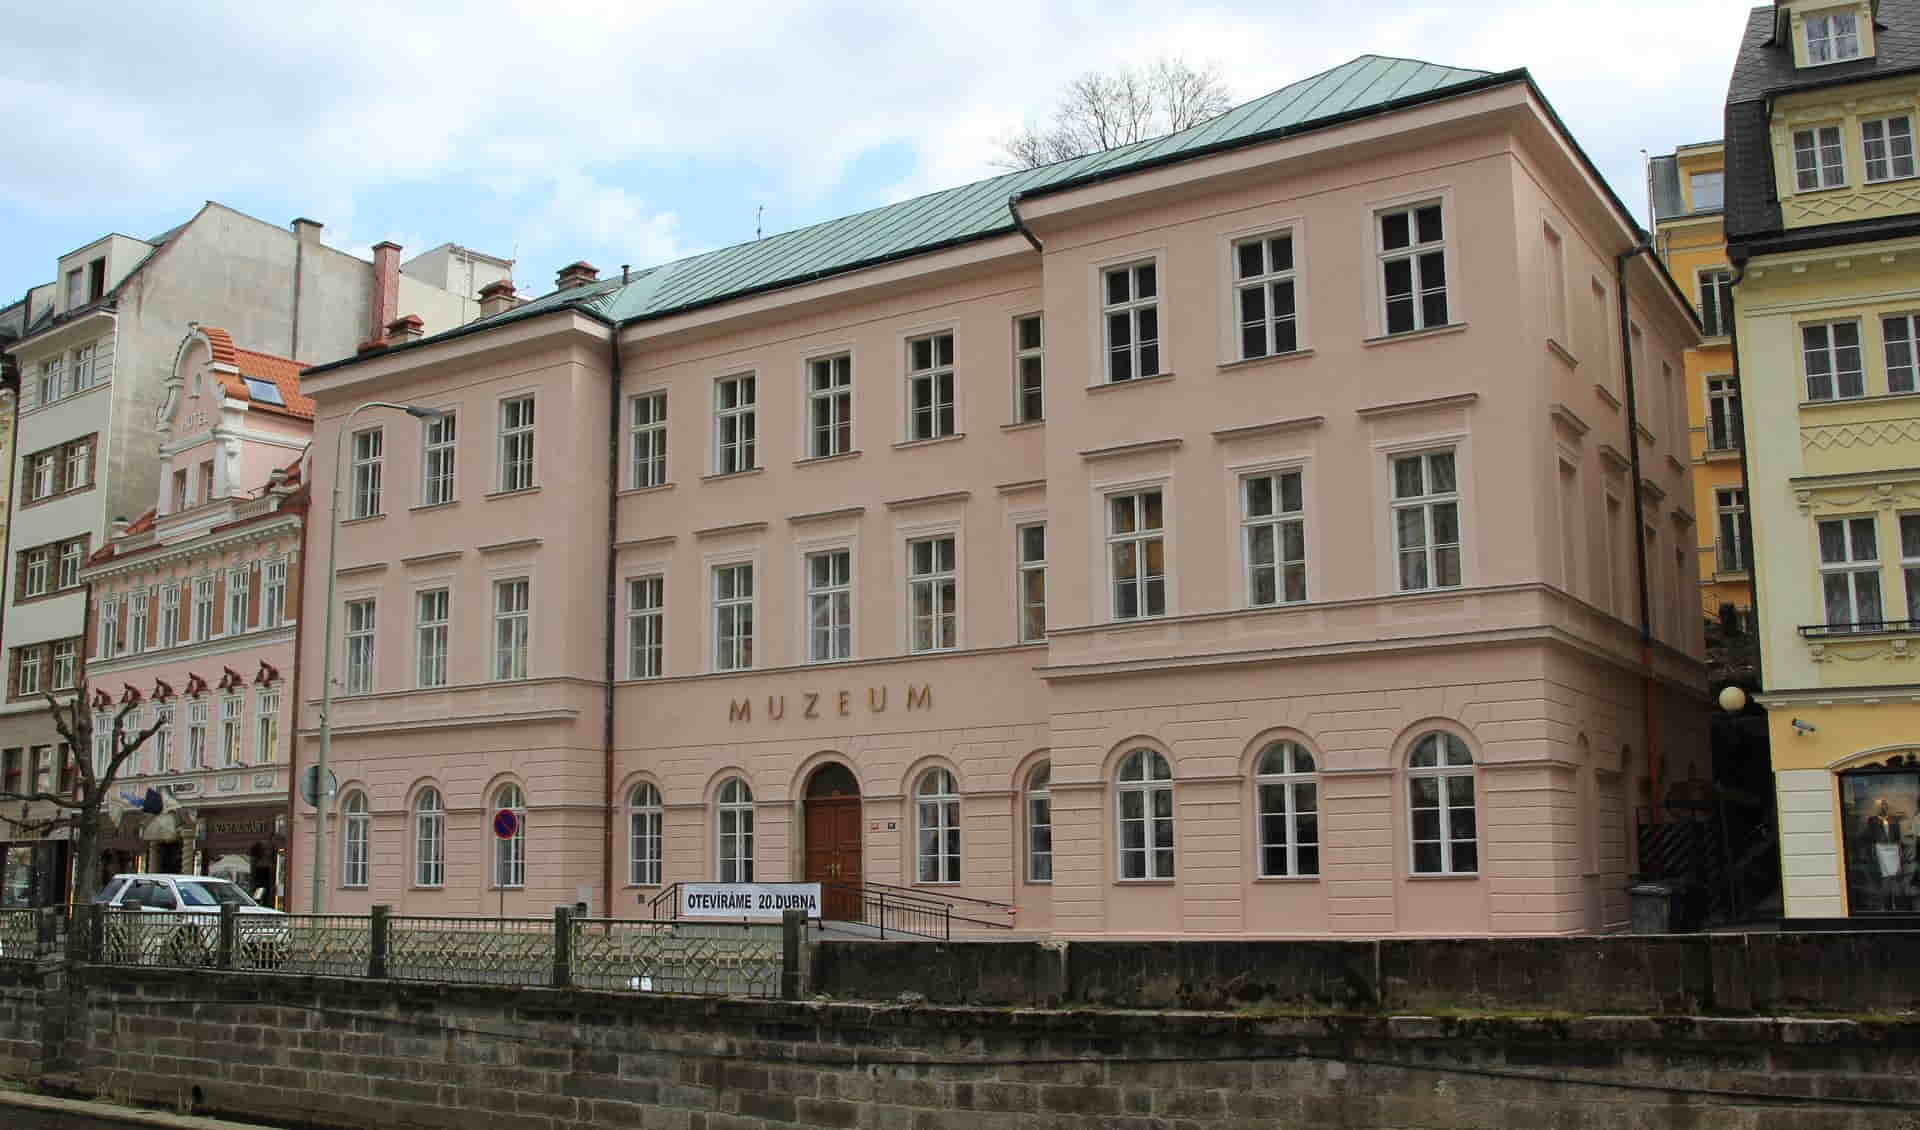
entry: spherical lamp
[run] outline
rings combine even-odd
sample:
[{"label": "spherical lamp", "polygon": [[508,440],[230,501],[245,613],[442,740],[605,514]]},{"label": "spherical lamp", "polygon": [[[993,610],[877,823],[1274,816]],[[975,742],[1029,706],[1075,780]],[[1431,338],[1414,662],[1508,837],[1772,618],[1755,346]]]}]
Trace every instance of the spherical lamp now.
[{"label": "spherical lamp", "polygon": [[1743,689],[1736,685],[1730,685],[1722,689],[1718,697],[1718,703],[1723,710],[1730,713],[1740,713],[1746,705],[1748,700],[1747,696]]}]

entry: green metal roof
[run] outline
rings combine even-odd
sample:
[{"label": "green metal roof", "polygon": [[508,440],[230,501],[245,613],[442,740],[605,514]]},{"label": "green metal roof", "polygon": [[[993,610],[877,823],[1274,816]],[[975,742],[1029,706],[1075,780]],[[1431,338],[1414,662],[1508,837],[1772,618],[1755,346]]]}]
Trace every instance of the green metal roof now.
[{"label": "green metal roof", "polygon": [[[569,306],[614,323],[642,320],[1016,230],[1009,205],[1014,199],[1068,187],[1385,109],[1397,104],[1508,76],[1368,54],[1244,104],[1198,126],[1177,133],[1030,170],[1014,172],[642,270],[623,282],[613,279],[552,293],[503,313],[398,348],[410,348]],[[323,370],[378,354],[371,353],[316,367]]]}]

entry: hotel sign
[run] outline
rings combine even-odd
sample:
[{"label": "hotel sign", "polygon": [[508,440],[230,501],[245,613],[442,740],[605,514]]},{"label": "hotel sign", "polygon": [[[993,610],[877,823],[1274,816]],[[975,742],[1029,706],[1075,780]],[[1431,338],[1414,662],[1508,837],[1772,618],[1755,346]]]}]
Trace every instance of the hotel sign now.
[{"label": "hotel sign", "polygon": [[[804,692],[794,695],[767,695],[762,705],[754,696],[728,700],[728,719],[730,723],[754,722],[756,705],[761,707],[760,720],[779,722],[787,718],[790,707],[798,719],[849,718],[864,707],[864,713],[877,714],[887,711],[890,701],[889,687],[883,686],[865,688],[864,703],[855,697],[855,692],[845,689],[828,692]],[[909,684],[904,687],[903,707],[907,712],[931,711],[933,707],[931,684]]]}]

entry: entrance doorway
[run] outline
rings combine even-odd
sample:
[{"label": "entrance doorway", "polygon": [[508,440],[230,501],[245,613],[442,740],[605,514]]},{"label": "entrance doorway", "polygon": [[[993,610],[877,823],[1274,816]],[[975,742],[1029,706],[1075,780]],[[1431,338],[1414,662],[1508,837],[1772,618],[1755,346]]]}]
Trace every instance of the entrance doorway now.
[{"label": "entrance doorway", "polygon": [[823,883],[824,900],[823,915],[828,919],[845,921],[860,917],[857,890],[862,878],[862,804],[857,779],[845,765],[832,761],[818,768],[807,781],[804,804],[805,842],[805,881]]}]

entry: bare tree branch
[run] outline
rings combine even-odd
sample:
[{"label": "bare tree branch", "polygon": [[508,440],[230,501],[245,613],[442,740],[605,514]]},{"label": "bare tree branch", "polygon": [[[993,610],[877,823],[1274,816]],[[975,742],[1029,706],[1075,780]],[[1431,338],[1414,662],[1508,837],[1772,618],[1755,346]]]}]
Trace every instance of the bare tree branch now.
[{"label": "bare tree branch", "polygon": [[1088,72],[1067,83],[1045,129],[1030,124],[1002,139],[996,164],[1009,169],[1027,169],[1135,143],[1198,125],[1231,107],[1231,98],[1216,65],[1196,67],[1180,59],[1164,58],[1144,67],[1122,66],[1108,72]]}]

